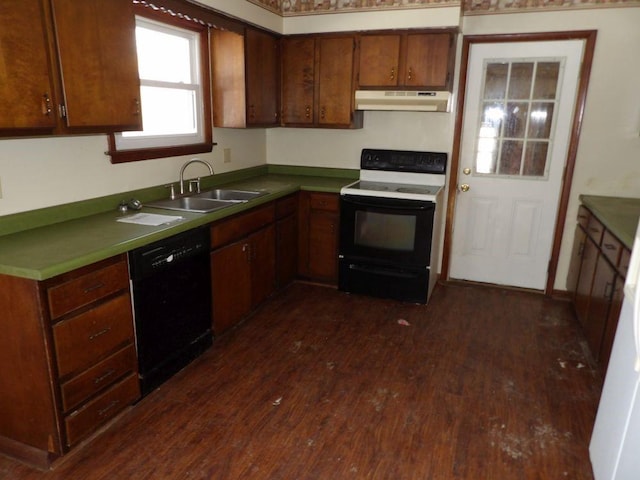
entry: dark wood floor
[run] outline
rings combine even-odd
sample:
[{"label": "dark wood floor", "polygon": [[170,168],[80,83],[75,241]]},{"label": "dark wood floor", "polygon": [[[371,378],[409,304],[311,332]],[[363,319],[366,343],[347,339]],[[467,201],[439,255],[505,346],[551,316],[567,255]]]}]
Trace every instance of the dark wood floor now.
[{"label": "dark wood floor", "polygon": [[343,294],[328,288],[295,283],[238,329],[215,342],[212,349],[117,420],[108,430],[58,465],[54,471],[41,473],[0,456],[0,479],[64,479],[99,480],[130,479],[370,479],[487,480],[554,479],[592,480],[587,448],[599,396],[600,380],[583,353],[582,338],[568,304],[526,293],[467,286],[438,286],[428,307]]}]

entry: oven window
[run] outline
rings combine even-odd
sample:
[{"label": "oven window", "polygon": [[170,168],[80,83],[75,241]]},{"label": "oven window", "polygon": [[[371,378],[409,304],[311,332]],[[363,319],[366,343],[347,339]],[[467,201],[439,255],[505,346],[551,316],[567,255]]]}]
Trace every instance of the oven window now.
[{"label": "oven window", "polygon": [[379,213],[356,210],[354,244],[356,245],[380,249],[403,251],[414,251],[416,220],[416,215],[403,215],[384,213]]}]

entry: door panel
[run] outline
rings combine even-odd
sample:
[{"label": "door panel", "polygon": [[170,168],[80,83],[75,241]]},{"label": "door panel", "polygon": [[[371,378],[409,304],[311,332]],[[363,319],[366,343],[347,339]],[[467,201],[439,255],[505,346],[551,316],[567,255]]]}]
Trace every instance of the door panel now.
[{"label": "door panel", "polygon": [[545,287],[564,168],[567,154],[584,42],[580,40],[481,44],[471,44],[460,149],[459,187],[454,221],[450,273],[451,278],[541,290]]}]

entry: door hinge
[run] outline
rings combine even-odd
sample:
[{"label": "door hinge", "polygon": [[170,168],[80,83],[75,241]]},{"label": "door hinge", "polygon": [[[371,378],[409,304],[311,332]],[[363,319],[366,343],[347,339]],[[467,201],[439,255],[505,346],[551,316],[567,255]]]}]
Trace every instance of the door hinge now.
[{"label": "door hinge", "polygon": [[66,106],[64,104],[60,104],[58,105],[59,109],[59,117],[62,118],[66,118],[67,116]]}]

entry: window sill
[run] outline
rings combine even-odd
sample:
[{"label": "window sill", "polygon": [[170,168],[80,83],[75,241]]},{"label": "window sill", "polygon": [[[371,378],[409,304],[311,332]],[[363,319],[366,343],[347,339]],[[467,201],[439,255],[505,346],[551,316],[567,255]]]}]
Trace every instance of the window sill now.
[{"label": "window sill", "polygon": [[207,143],[169,147],[165,147],[123,150],[115,150],[110,141],[110,150],[104,153],[111,157],[111,163],[114,164],[167,157],[188,155],[211,152],[216,143]]}]

